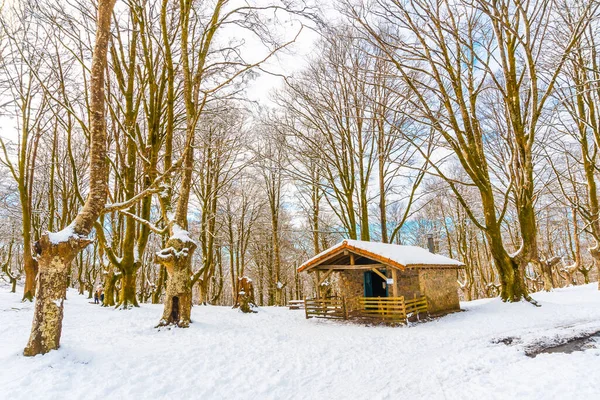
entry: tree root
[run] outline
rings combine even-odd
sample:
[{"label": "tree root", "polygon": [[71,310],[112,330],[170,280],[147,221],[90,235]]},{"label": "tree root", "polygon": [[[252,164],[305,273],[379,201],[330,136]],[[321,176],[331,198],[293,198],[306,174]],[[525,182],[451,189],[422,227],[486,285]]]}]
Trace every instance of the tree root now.
[{"label": "tree root", "polygon": [[539,303],[529,295],[528,294],[523,296],[525,300],[526,301],[531,304],[535,306],[535,307],[539,307],[543,306]]}]

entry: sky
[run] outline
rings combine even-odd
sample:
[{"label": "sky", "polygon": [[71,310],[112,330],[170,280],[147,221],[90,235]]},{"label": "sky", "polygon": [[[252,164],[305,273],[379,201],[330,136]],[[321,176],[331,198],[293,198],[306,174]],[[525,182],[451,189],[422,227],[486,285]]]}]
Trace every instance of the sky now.
[{"label": "sky", "polygon": [[[295,40],[261,66],[261,70],[256,70],[260,75],[250,85],[247,91],[250,100],[259,102],[263,104],[271,104],[270,93],[284,84],[282,77],[277,75],[292,75],[307,65],[309,57],[320,35],[311,27],[315,25],[307,20],[301,22],[299,17],[294,15],[287,15],[279,10],[276,15],[277,21],[273,20],[273,33],[279,37],[282,42]],[[252,54],[256,60],[266,56],[265,47],[255,38],[244,37],[247,41],[245,46],[246,54]],[[332,0],[318,2],[320,8],[324,13],[328,12]],[[250,3],[265,4],[280,3],[276,0],[257,0]],[[233,33],[245,35],[242,31]]]}]

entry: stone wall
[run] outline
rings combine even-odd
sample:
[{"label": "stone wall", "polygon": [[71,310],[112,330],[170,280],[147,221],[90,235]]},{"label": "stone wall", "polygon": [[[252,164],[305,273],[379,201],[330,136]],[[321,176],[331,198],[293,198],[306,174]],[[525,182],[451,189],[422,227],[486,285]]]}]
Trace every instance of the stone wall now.
[{"label": "stone wall", "polygon": [[364,295],[364,282],[363,284],[364,276],[363,278],[364,271],[360,270],[344,270],[339,273],[340,278],[339,280],[340,286],[341,296],[348,298],[363,297]]},{"label": "stone wall", "polygon": [[[415,295],[420,296],[419,274],[417,270],[411,270],[399,271],[398,269],[397,274],[398,296],[403,296],[407,299],[413,298]],[[392,288],[390,286],[389,295],[393,296]]]},{"label": "stone wall", "polygon": [[429,312],[432,314],[437,314],[460,310],[458,291],[457,275],[458,271],[455,269],[446,269],[438,268],[436,269],[422,269],[418,270],[420,289],[423,294],[427,297]]}]

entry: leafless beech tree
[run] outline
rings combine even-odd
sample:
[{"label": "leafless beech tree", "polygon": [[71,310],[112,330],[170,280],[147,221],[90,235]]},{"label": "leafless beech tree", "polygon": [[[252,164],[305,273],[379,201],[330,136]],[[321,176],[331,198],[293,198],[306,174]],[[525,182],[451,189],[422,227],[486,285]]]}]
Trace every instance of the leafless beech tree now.
[{"label": "leafless beech tree", "polygon": [[110,34],[110,18],[116,0],[100,0],[98,4],[96,39],[91,69],[90,94],[90,186],[87,200],[71,225],[63,231],[56,233],[45,232],[35,246],[38,254],[39,270],[37,281],[37,294],[31,335],[24,353],[27,357],[42,354],[59,347],[62,326],[63,304],[66,294],[68,269],[70,263],[80,251],[91,243],[89,236],[95,222],[103,211],[105,205],[107,188],[106,163],[106,123],[104,107],[105,101],[104,87],[108,45]]}]

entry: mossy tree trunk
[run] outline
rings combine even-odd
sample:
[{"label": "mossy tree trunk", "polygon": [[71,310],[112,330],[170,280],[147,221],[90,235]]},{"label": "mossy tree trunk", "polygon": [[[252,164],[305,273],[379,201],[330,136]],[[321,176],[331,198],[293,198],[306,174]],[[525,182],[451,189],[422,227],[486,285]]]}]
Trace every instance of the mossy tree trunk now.
[{"label": "mossy tree trunk", "polygon": [[109,271],[106,275],[104,282],[104,288],[103,286],[104,294],[104,299],[102,305],[104,307],[112,307],[116,305],[115,297],[116,282],[121,278],[121,274],[115,273],[113,268],[109,265]]},{"label": "mossy tree trunk", "polygon": [[36,291],[36,277],[38,273],[38,262],[31,255],[29,249],[25,247],[23,260],[24,260],[25,281],[24,285],[23,296],[22,301],[33,301]]},{"label": "mossy tree trunk", "polygon": [[524,299],[530,299],[525,281],[524,274],[528,261],[525,257],[511,257],[504,246],[500,221],[497,218],[494,198],[491,185],[488,180],[486,189],[481,192],[482,201],[485,218],[485,232],[490,244],[490,252],[497,270],[501,286],[500,295],[503,301],[514,302]]},{"label": "mossy tree trunk", "polygon": [[[599,59],[597,51],[597,35],[587,34],[579,36],[573,54],[569,59],[569,75],[573,80],[572,89],[560,91],[561,101],[568,105],[567,110],[575,124],[575,129],[571,134],[580,145],[581,159],[585,176],[586,194],[585,198],[580,198],[577,188],[579,178],[569,170],[569,179],[574,190],[570,193],[565,193],[564,197],[572,202],[574,234],[577,245],[579,240],[578,235],[582,232],[577,224],[577,213],[583,218],[587,230],[593,239],[593,243],[589,250],[600,276],[600,200],[598,196],[597,166],[597,154],[600,147],[600,121],[597,116],[600,108],[600,70]],[[586,268],[581,262],[578,269],[584,276],[585,283],[589,282],[589,272],[592,267]],[[600,278],[597,286],[600,291]]]},{"label": "mossy tree trunk", "polygon": [[156,261],[165,267],[168,275],[165,297],[163,315],[158,326],[164,326],[173,324],[183,328],[188,327],[191,321],[192,291],[191,277],[192,275],[192,260],[193,254],[197,246],[189,237],[173,236],[167,241],[167,248],[161,251],[156,254]]},{"label": "mossy tree trunk", "polygon": [[119,298],[117,306],[126,309],[133,307],[139,307],[136,294],[137,284],[136,286],[137,278],[137,267],[132,268],[127,270],[123,270],[121,277],[121,286],[119,294]]},{"label": "mossy tree trunk", "polygon": [[[139,20],[135,10],[130,9],[132,29],[128,31],[117,30],[117,41],[111,47],[111,59],[118,76],[121,78],[119,88],[124,98],[124,114],[123,129],[125,133],[125,153],[126,161],[123,167],[125,201],[130,201],[136,194],[138,155],[137,132],[139,128],[137,122],[139,109],[136,96],[136,64],[138,60]],[[138,224],[135,218],[137,206],[133,203],[127,210],[125,217],[125,229],[121,246],[121,258],[117,258],[112,249],[107,249],[107,254],[121,274],[121,284],[118,301],[116,306],[125,309],[133,307],[139,307],[136,294],[137,272],[141,264],[136,253],[136,238],[138,230]],[[129,52],[118,51],[118,47],[120,42],[129,42]],[[122,39],[123,34],[131,35]]]}]

